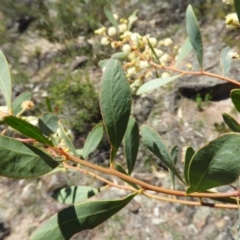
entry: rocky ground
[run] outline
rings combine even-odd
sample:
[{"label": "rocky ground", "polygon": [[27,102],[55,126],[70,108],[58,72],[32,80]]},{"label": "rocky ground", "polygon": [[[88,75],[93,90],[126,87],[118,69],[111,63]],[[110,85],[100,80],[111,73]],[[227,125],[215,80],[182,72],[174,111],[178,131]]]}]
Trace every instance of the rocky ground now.
[{"label": "rocky ground", "polygon": [[[204,77],[198,77],[186,76],[175,83],[142,96],[134,98],[134,113],[140,124],[145,123],[151,126],[159,132],[169,147],[175,144],[182,148],[191,145],[195,150],[222,133],[229,130],[222,125],[223,120],[221,114],[225,112],[232,115],[239,121],[240,117],[236,112],[229,98],[229,92],[234,86],[225,82]],[[126,207],[117,214],[93,230],[85,231],[76,235],[71,239],[76,240],[84,239],[88,240],[123,239],[153,240],[157,239],[170,240],[183,240],[187,239],[200,240],[206,239],[227,240],[238,239],[239,213],[235,210],[219,210],[206,207],[193,207],[155,200],[139,195]],[[0,240],[7,240],[28,239],[33,230],[64,206],[51,198],[53,191],[61,187],[75,185],[88,185],[100,187],[100,183],[91,177],[71,172],[45,176],[39,179],[31,180],[14,180],[0,177]],[[200,26],[203,30],[205,53],[205,65],[211,72],[220,73],[219,57],[221,50],[226,44],[221,41],[217,41],[219,34],[227,34],[223,21],[217,20],[211,24]],[[134,173],[137,178],[155,185],[170,188],[171,184],[167,173],[160,165],[155,172],[150,163],[155,160],[142,145],[141,146]],[[95,197],[99,199],[114,199],[126,196],[126,191],[113,188],[109,188]],[[92,157],[92,161],[107,165],[108,152],[99,148]],[[202,94],[203,98],[209,92],[212,100],[203,101],[200,109],[195,100],[197,93]],[[231,71],[231,77],[239,80],[239,68],[236,62]],[[90,74],[98,79],[101,74],[100,70],[92,69]],[[173,38],[183,40],[183,33],[179,30]],[[197,67],[195,58],[193,54],[188,58],[195,68]],[[180,152],[178,167],[182,170],[182,160]],[[51,46],[46,47],[46,52],[54,53]],[[122,162],[122,154],[119,152],[119,161]],[[62,46],[54,46],[54,51]],[[76,138],[77,143],[82,141]],[[118,178],[113,180],[119,182]]]}]

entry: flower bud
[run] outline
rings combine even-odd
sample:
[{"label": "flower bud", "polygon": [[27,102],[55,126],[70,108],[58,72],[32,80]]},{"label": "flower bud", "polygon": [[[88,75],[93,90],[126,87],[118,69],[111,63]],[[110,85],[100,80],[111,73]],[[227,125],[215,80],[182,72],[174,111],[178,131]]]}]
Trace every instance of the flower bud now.
[{"label": "flower bud", "polygon": [[131,51],[131,46],[128,44],[124,44],[122,48],[122,51],[126,53],[130,53]]},{"label": "flower bud", "polygon": [[187,63],[186,66],[188,69],[192,69],[193,68],[192,65],[193,64]]},{"label": "flower bud", "polygon": [[33,116],[28,116],[26,117],[22,117],[22,119],[26,121],[35,126],[39,125],[38,124],[38,118]]},{"label": "flower bud", "polygon": [[163,51],[159,49],[155,48],[154,47],[155,54],[156,52],[157,57],[161,57],[163,55]]},{"label": "flower bud", "polygon": [[101,45],[105,46],[109,44],[110,43],[107,37],[103,37],[101,40]]},{"label": "flower bud", "polygon": [[137,33],[132,33],[131,37],[131,41],[132,41],[134,45],[138,46],[139,42],[139,34]]},{"label": "flower bud", "polygon": [[165,40],[164,38],[163,45],[166,47],[170,46],[173,42],[172,42],[171,38],[166,38]]},{"label": "flower bud", "polygon": [[119,17],[118,15],[114,13],[113,16],[116,21],[117,19],[118,21]]},{"label": "flower bud", "polygon": [[120,21],[120,23],[125,23],[126,24],[128,22],[127,19],[121,18]]},{"label": "flower bud", "polygon": [[120,37],[121,39],[130,38],[132,34],[132,32],[130,31],[125,31]]},{"label": "flower bud", "polygon": [[112,28],[111,26],[108,30],[108,35],[112,37],[115,36],[116,36],[117,32],[117,29],[116,28],[112,26]]},{"label": "flower bud", "polygon": [[153,75],[152,71],[148,71],[145,75],[145,78],[148,78],[152,76]]},{"label": "flower bud", "polygon": [[97,34],[101,35],[105,33],[106,29],[107,28],[103,27],[101,28],[100,28],[94,31],[95,34]]},{"label": "flower bud", "polygon": [[148,39],[151,37],[148,35],[146,35],[142,37],[142,41],[144,45],[145,43],[147,46],[148,42]]},{"label": "flower bud", "polygon": [[149,41],[153,48],[154,47],[157,45],[157,39],[153,37],[151,37],[150,36]]},{"label": "flower bud", "polygon": [[111,47],[114,49],[118,47],[118,46],[117,42],[111,42]]},{"label": "flower bud", "polygon": [[128,56],[128,58],[131,62],[132,61],[136,59],[136,55],[135,52],[131,52]]},{"label": "flower bud", "polygon": [[167,63],[171,61],[171,57],[167,54],[166,53],[159,59],[161,63],[161,64],[165,65]]},{"label": "flower bud", "polygon": [[118,28],[119,26],[119,32],[122,33],[128,30],[128,28],[127,24],[123,23],[121,24],[119,24]]},{"label": "flower bud", "polygon": [[134,67],[130,67],[132,68],[127,69],[127,73],[128,77],[133,77],[136,73],[136,68]]},{"label": "flower bud", "polygon": [[140,61],[139,64],[140,69],[145,69],[149,67],[149,63],[146,61]]},{"label": "flower bud", "polygon": [[234,29],[238,27],[237,25],[239,25],[239,22],[238,17],[236,13],[230,13],[232,14],[228,14],[226,17],[225,23],[227,28],[232,29]]},{"label": "flower bud", "polygon": [[25,110],[33,109],[35,105],[34,104],[32,101],[27,100],[25,101],[21,104],[21,108]]},{"label": "flower bud", "polygon": [[166,78],[170,77],[170,74],[168,72],[164,72],[161,74],[161,78]]}]

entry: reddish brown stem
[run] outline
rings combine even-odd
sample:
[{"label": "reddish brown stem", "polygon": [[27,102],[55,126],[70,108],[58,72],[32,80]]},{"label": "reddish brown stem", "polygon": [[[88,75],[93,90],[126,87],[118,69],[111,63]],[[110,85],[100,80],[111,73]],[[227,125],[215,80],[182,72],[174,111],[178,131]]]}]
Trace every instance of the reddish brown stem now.
[{"label": "reddish brown stem", "polygon": [[171,71],[180,73],[184,75],[195,75],[202,76],[200,75],[207,76],[223,80],[227,81],[236,85],[240,87],[240,82],[237,81],[233,79],[216,74],[204,71],[187,71],[179,69],[177,69],[173,67],[166,66],[160,65],[152,61],[150,61],[150,64],[155,67],[161,69],[163,69]]},{"label": "reddish brown stem", "polygon": [[128,181],[137,185],[143,188],[144,189],[162,193],[170,195],[173,195],[183,197],[192,197],[213,198],[218,198],[235,197],[239,197],[240,195],[240,191],[238,190],[226,193],[196,193],[186,194],[186,192],[182,191],[167,189],[148,184],[132,177],[119,172],[117,170],[110,168],[105,168],[98,166],[86,161],[80,159],[76,157],[72,156],[71,157],[70,154],[68,159],[73,161],[82,165],[110,175],[118,177],[126,181]]}]

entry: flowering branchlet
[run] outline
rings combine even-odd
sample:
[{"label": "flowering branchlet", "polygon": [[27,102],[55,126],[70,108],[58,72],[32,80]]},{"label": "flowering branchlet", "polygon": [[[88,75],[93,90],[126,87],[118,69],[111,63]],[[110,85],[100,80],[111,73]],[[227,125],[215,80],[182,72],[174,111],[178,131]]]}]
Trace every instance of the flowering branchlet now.
[{"label": "flowering branchlet", "polygon": [[[95,30],[95,34],[101,35],[101,45],[109,47],[116,50],[115,57],[121,59],[122,61],[125,72],[131,84],[131,88],[135,90],[143,84],[146,79],[153,76],[157,67],[157,76],[161,76],[161,78],[166,78],[171,76],[174,72],[175,64],[182,49],[173,44],[172,38],[164,38],[159,40],[156,38],[148,34],[142,35],[132,30],[132,24],[138,19],[135,11],[131,16],[126,19],[124,18],[120,18],[117,14],[113,14],[113,17],[116,21],[117,25],[111,26],[108,28],[102,27],[99,29]],[[231,13],[226,16],[225,22],[228,29],[240,28],[240,25],[237,13]],[[228,54],[228,58],[235,59],[239,59],[239,55],[231,50]],[[192,64],[188,63],[185,63],[185,67],[188,71],[192,69]],[[233,4],[234,0],[221,0],[226,4]],[[105,66],[102,66],[102,70],[105,71]],[[181,70],[177,71],[181,73]]]},{"label": "flowering branchlet", "polygon": [[[121,57],[126,74],[129,80],[133,84],[133,88],[142,84],[143,80],[153,75],[153,68],[150,62],[153,61],[158,63],[162,66],[167,66],[173,63],[174,60],[178,54],[177,46],[173,46],[173,42],[171,38],[165,38],[160,40],[147,34],[148,35],[142,35],[137,32],[131,31],[131,27],[133,23],[137,20],[136,14],[132,14],[128,19],[119,18],[117,14],[112,14],[118,24],[118,29],[116,26],[112,26],[107,29],[105,27],[95,30],[95,34],[102,36],[101,41],[101,45],[106,46],[111,46],[112,50],[113,48],[127,54]],[[165,70],[163,75],[163,76],[167,76]],[[136,80],[137,84],[132,82]],[[169,72],[168,76],[172,75]],[[104,66],[103,69],[104,72]]]}]

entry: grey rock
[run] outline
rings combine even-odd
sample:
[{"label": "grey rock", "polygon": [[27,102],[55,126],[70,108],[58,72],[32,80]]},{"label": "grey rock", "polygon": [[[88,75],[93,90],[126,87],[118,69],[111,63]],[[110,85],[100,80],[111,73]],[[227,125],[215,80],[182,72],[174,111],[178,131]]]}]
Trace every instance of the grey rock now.
[{"label": "grey rock", "polygon": [[29,60],[29,57],[25,55],[24,55],[20,57],[19,62],[20,64],[24,65],[28,64]]},{"label": "grey rock", "polygon": [[179,92],[175,89],[173,90],[167,94],[166,95],[163,100],[164,100],[165,109],[166,108],[168,109],[170,113],[175,113],[178,108],[180,96]]},{"label": "grey rock", "polygon": [[237,86],[231,83],[215,79],[207,77],[200,77],[190,76],[192,77],[178,79],[176,83],[176,86],[181,94],[185,97],[193,99],[195,99],[197,94],[201,94],[199,95],[204,99],[207,94],[210,94],[211,98],[211,100],[217,101],[222,100],[229,98],[230,91],[235,88]]},{"label": "grey rock", "polygon": [[70,70],[73,71],[83,66],[83,64],[85,64],[88,60],[89,58],[86,56],[78,56],[77,58],[76,56],[75,62],[74,60],[70,66]]},{"label": "grey rock", "polygon": [[211,214],[211,209],[209,208],[198,208],[195,213],[193,217],[193,223],[197,228],[198,229],[203,228],[207,223],[208,218],[210,217],[212,213]]},{"label": "grey rock", "polygon": [[133,109],[133,113],[138,122],[141,123],[145,121],[148,117],[151,112],[152,109],[155,103],[155,102],[151,97],[147,96],[143,97],[139,97],[135,99],[134,107]]},{"label": "grey rock", "polygon": [[21,195],[20,193],[20,198],[26,206],[27,205],[31,204],[33,203],[35,199],[36,189],[35,185],[32,183],[30,183],[26,185],[22,190]]}]

